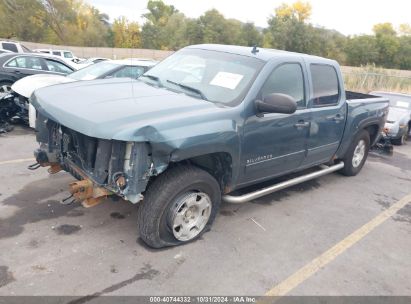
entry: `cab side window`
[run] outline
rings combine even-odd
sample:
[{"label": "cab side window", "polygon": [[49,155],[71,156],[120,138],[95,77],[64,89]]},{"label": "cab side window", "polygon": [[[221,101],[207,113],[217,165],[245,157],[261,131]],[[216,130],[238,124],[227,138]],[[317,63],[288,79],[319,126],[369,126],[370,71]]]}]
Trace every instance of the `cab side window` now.
[{"label": "cab side window", "polygon": [[294,98],[297,103],[298,108],[303,108],[306,106],[304,90],[304,83],[303,72],[300,64],[296,63],[286,63],[276,68],[271,74],[268,78],[262,89],[260,94],[260,98],[263,99],[268,95],[273,93],[277,93],[286,94]]},{"label": "cab side window", "polygon": [[312,77],[313,93],[313,106],[329,106],[338,104],[339,100],[339,86],[337,74],[334,68],[330,65],[312,64],[310,67]]}]

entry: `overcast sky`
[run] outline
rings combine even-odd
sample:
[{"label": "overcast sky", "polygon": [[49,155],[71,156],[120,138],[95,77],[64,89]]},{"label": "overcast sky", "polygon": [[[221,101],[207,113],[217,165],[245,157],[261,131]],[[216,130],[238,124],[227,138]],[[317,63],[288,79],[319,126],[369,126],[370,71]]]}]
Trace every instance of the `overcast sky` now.
[{"label": "overcast sky", "polygon": [[[377,23],[388,22],[393,23],[395,27],[402,23],[411,23],[411,0],[311,0],[312,10],[312,16],[310,21],[314,24],[323,26],[330,29],[335,29],[346,35],[350,35],[368,33],[372,33],[372,26]],[[295,0],[252,0],[246,1],[224,0],[164,0],[165,3],[172,5],[189,17],[198,17],[206,11],[210,9],[215,8],[219,11],[227,18],[234,18],[244,22],[250,21],[261,27],[267,26],[267,18],[274,12],[274,8],[284,2],[289,3],[295,2]],[[113,19],[121,15],[126,17],[131,20],[142,22],[141,15],[146,12],[146,0],[85,0],[103,12],[107,13]]]}]

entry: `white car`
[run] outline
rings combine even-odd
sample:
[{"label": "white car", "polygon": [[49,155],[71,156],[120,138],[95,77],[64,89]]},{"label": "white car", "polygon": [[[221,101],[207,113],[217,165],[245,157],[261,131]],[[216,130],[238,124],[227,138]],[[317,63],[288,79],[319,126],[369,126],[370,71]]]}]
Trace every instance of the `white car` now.
[{"label": "white car", "polygon": [[11,88],[13,92],[26,98],[26,107],[28,110],[28,115],[29,127],[35,128],[36,111],[34,107],[29,103],[28,99],[36,89],[52,85],[69,82],[89,80],[109,78],[129,78],[136,79],[157,63],[156,61],[117,60],[111,60],[107,61],[104,61],[88,66],[65,76],[40,74],[26,77],[14,83]]},{"label": "white car", "polygon": [[77,65],[84,67],[101,62],[102,61],[106,61],[111,59],[100,57],[92,57],[78,62],[77,61]]},{"label": "white car", "polygon": [[391,92],[374,91],[374,92],[369,93],[376,96],[381,96],[390,100],[389,112],[387,118],[387,120],[384,127],[387,133],[388,138],[390,138],[391,142],[396,145],[401,145],[405,144],[409,136],[409,133],[411,129],[411,95]]},{"label": "white car", "polygon": [[11,51],[0,48],[0,54],[7,53],[14,53],[12,52]]},{"label": "white car", "polygon": [[71,51],[67,50],[46,49],[45,49],[35,49],[32,51],[42,53],[54,55],[59,57],[62,58],[67,61],[71,61],[75,63],[79,62],[79,61],[83,60],[83,59],[76,57]]},{"label": "white car", "polygon": [[19,42],[9,41],[0,41],[0,49],[8,50],[8,51],[16,53],[28,53],[32,52],[32,51],[20,43]]}]

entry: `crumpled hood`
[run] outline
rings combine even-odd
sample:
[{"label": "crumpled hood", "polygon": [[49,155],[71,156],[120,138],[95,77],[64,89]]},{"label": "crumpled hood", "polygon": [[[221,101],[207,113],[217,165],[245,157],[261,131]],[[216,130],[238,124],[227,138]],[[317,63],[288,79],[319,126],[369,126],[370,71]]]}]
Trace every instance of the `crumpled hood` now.
[{"label": "crumpled hood", "polygon": [[58,75],[42,74],[35,74],[37,75],[28,76],[21,79],[15,82],[11,87],[13,91],[27,98],[29,98],[35,90],[41,88],[56,84],[75,81],[74,79],[69,78],[65,76]]},{"label": "crumpled hood", "polygon": [[64,126],[93,137],[131,141],[148,140],[162,141],[160,131],[166,131],[174,130],[174,136],[178,136],[178,130],[192,126],[200,129],[203,122],[210,122],[226,109],[213,103],[164,89],[151,86],[137,80],[123,79],[108,79],[106,80],[99,80],[76,82],[52,86],[36,90],[31,98],[31,102],[41,113]]}]

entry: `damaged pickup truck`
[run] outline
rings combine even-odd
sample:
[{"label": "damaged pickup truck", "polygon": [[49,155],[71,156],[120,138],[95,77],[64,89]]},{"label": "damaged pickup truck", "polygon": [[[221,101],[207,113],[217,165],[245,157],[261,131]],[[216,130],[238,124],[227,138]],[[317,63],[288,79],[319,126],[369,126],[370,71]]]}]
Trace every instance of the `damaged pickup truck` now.
[{"label": "damaged pickup truck", "polygon": [[[388,99],[345,91],[339,66],[335,61],[313,56],[274,50],[222,45],[198,45],[184,48],[161,62],[137,80],[112,79],[62,84],[40,89],[34,92],[30,100],[37,110],[36,131],[40,148],[34,152],[38,163],[33,167],[50,166],[49,172],[68,171],[79,180],[69,185],[75,201],[82,201],[83,206],[93,206],[107,196],[117,195],[133,203],[139,203],[138,218],[139,235],[149,246],[157,248],[182,244],[193,240],[209,229],[215,218],[222,200],[232,203],[243,203],[272,192],[336,171],[349,176],[356,175],[364,165],[370,148],[377,140],[387,117]],[[256,191],[239,194],[236,190],[284,175],[310,168],[310,172]]]}]

